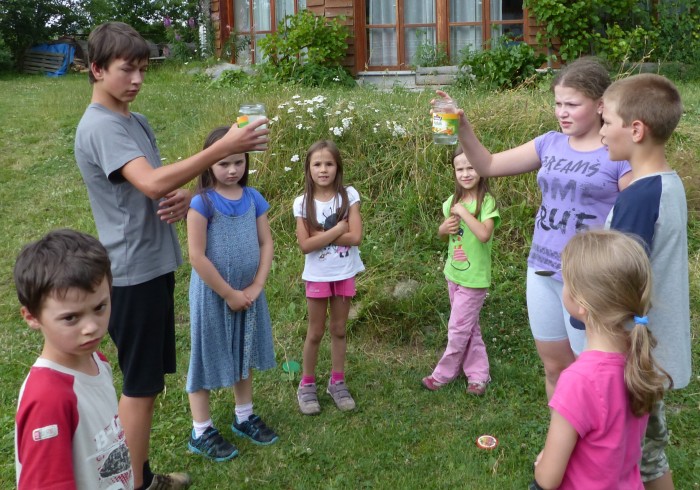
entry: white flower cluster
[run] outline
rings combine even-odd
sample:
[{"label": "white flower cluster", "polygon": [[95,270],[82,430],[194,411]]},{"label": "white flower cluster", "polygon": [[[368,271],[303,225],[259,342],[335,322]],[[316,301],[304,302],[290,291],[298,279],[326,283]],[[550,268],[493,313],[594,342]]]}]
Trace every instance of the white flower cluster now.
[{"label": "white flower cluster", "polygon": [[387,129],[391,132],[393,137],[402,137],[407,135],[407,132],[405,128],[395,121],[386,121],[386,125]]},{"label": "white flower cluster", "polygon": [[281,110],[287,109],[285,111],[289,114],[296,112],[296,107],[305,108],[305,110],[314,120],[316,117],[316,111],[325,108],[326,97],[322,95],[318,95],[310,99],[301,100],[301,95],[294,95],[291,102],[284,102],[276,107]]}]

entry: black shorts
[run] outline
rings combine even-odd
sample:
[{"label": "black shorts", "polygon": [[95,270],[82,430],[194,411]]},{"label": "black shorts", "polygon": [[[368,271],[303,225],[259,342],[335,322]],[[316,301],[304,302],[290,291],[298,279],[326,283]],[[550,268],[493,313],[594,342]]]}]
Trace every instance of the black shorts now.
[{"label": "black shorts", "polygon": [[174,273],[169,273],[138,285],[113,288],[111,314],[108,331],[117,348],[118,360],[123,376],[123,394],[132,397],[147,397],[154,396],[163,391],[165,374],[175,372],[176,368],[175,320],[174,313],[174,295],[175,277]]}]

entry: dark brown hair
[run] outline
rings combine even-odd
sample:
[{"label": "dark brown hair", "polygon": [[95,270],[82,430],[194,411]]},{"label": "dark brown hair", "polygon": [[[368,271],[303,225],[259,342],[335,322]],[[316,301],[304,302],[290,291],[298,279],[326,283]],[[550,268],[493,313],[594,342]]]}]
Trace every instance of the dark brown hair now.
[{"label": "dark brown hair", "polygon": [[313,144],[307,152],[304,169],[305,173],[305,187],[302,207],[305,211],[305,219],[307,227],[309,231],[321,228],[316,217],[316,210],[314,198],[314,183],[310,173],[311,159],[314,153],[325,149],[329,151],[334,158],[337,168],[334,184],[336,195],[340,195],[340,204],[338,207],[338,221],[347,217],[349,206],[349,200],[345,186],[343,184],[343,169],[342,158],[339,150],[335,143],[330,140],[320,140]]},{"label": "dark brown hair", "polygon": [[106,277],[111,287],[112,278],[110,261],[106,249],[97,239],[84,233],[69,229],[59,229],[50,232],[39,240],[25,245],[18,256],[14,268],[14,281],[19,302],[34,316],[40,315],[44,300],[51,295],[64,295],[70,289],[74,288],[93,293]]},{"label": "dark brown hair", "polygon": [[[143,37],[131,26],[122,22],[107,22],[96,27],[90,34],[88,40],[88,57],[90,63],[94,63],[99,68],[108,68],[111,62],[117,58],[121,58],[129,62],[148,60],[150,55],[150,47]],[[96,82],[94,75],[90,69],[89,74],[89,80],[92,85]]]},{"label": "dark brown hair", "polygon": [[[211,166],[198,177],[195,193],[201,194],[206,206],[211,207],[212,204],[207,195],[207,191],[214,188],[216,184],[216,180]],[[205,149],[209,147],[226,135],[230,129],[230,126],[219,126],[211,131],[206,138],[202,148]],[[249,157],[248,153],[244,153],[245,163],[245,167],[244,172],[238,183],[242,187],[246,187],[249,174]]]},{"label": "dark brown hair", "polygon": [[[455,190],[453,200],[453,205],[458,203],[465,197],[467,192],[457,180],[454,164],[455,159],[461,154],[464,154],[461,145],[458,145],[455,150],[452,157],[452,163],[453,175],[455,182]],[[476,207],[474,215],[480,221],[481,208],[486,195],[490,193],[488,182],[488,178],[479,176],[481,177],[477,185],[477,196]]]}]

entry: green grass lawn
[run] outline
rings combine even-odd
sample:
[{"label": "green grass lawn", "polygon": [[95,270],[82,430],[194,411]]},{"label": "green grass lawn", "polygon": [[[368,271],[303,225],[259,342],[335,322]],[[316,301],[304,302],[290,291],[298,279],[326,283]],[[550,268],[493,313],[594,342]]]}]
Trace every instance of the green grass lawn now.
[{"label": "green grass lawn", "polygon": [[[151,464],[156,471],[186,470],[194,476],[195,488],[437,488],[524,489],[532,477],[532,462],[542,447],[549,419],[541,367],[528,326],[524,295],[526,257],[539,197],[533,174],[491,182],[504,222],[494,238],[494,282],[482,313],[482,327],[491,362],[493,382],[483,399],[466,395],[463,378],[435,394],[421,388],[420,379],[429,373],[444,349],[449,308],[442,268],[446,247],[436,237],[441,202],[454,190],[447,149],[432,144],[428,111],[431,94],[396,90],[386,93],[369,90],[318,90],[279,86],[216,89],[166,65],[150,72],[133,110],[147,114],[166,164],[196,153],[210,128],[233,121],[242,102],[264,102],[273,121],[271,150],[253,156],[251,182],[272,204],[269,214],[275,243],[275,262],[266,288],[271,311],[278,363],[300,359],[306,327],[301,254],[295,241],[291,202],[303,190],[303,161],[306,150],[316,139],[334,137],[345,158],[346,182],[360,191],[365,234],[361,251],[367,271],[358,277],[357,315],[348,325],[347,380],[359,407],[354,413],[339,413],[325,394],[320,396],[323,414],[315,418],[299,415],[295,397],[296,383],[278,369],[256,374],[254,397],[256,410],[280,435],[279,444],[260,448],[231,436],[232,395],[225,391],[212,395],[213,418],[224,434],[239,445],[240,456],[227,463],[212,463],[186,452],[191,420],[184,388],[189,351],[187,289],[190,271],[187,265],[178,270],[176,299],[179,358],[177,375],[168,376],[166,392],[158,399],[152,437]],[[19,387],[41,348],[41,338],[21,321],[11,277],[14,260],[22,245],[56,227],[69,227],[95,234],[87,194],[73,157],[74,130],[91,96],[86,74],[57,78],[22,76],[0,78],[0,209],[2,237],[0,244],[0,425],[0,489],[14,486],[13,425]],[[690,387],[667,395],[671,441],[669,454],[677,489],[700,488],[700,349],[698,345],[700,301],[700,89],[693,85],[680,85],[687,111],[669,146],[668,159],[684,178],[688,191],[694,374]],[[516,145],[555,127],[550,93],[543,88],[498,94],[457,92],[453,94],[467,111],[486,147],[496,151]],[[322,346],[317,374],[320,384],[326,384],[330,367],[328,340]],[[493,451],[479,450],[474,442],[480,434],[493,434],[501,444]],[[391,295],[396,284],[413,280],[416,292],[400,299]],[[121,383],[113,345],[106,339],[102,349],[114,363],[117,386]],[[332,136],[332,127],[345,127],[341,136]],[[184,249],[185,228],[178,226]]]}]

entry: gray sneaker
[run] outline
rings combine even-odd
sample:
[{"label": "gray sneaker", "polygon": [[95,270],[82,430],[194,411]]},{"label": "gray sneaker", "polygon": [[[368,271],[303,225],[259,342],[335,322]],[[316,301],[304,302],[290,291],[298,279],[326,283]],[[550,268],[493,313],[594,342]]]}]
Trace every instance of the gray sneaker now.
[{"label": "gray sneaker", "polygon": [[327,390],[327,392],[333,399],[338,409],[342,411],[349,411],[354,409],[356,405],[354,400],[350,394],[348,389],[344,381],[340,381],[336,383],[329,383]]},{"label": "gray sneaker", "polygon": [[307,415],[316,415],[320,413],[321,409],[318,401],[316,384],[307,384],[305,385],[300,385],[297,391],[298,402],[301,413]]}]

